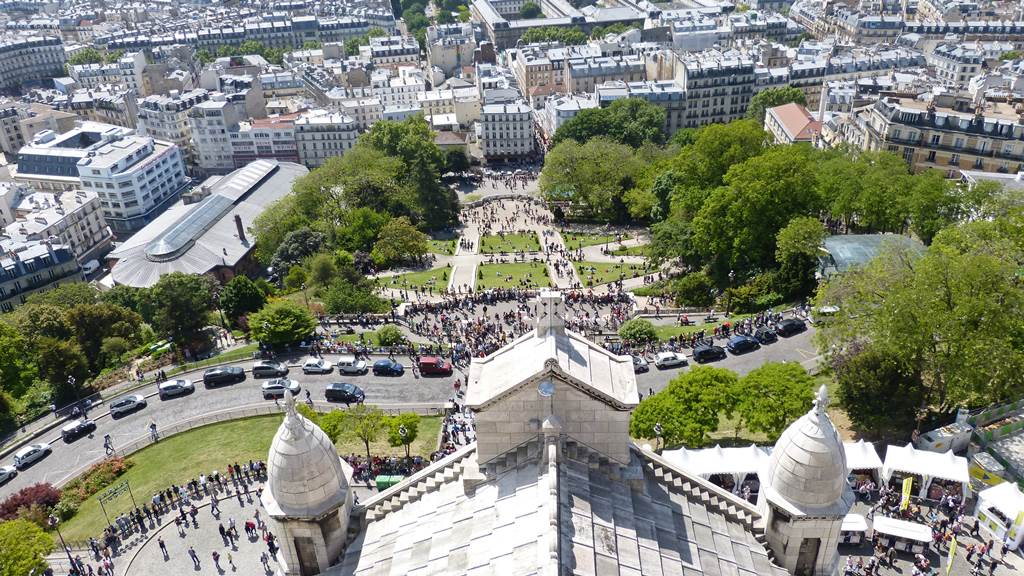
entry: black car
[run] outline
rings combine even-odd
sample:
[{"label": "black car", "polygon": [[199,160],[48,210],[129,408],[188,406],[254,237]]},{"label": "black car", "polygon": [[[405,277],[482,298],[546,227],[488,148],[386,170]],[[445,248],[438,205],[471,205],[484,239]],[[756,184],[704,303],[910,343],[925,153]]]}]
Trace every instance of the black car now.
[{"label": "black car", "polygon": [[803,320],[796,318],[789,318],[781,321],[778,325],[776,331],[778,335],[785,337],[789,337],[807,330],[806,324]]},{"label": "black car", "polygon": [[756,340],[761,344],[769,344],[777,341],[778,337],[773,329],[766,327],[761,327],[756,329],[753,335]]},{"label": "black car", "polygon": [[348,404],[357,403],[362,403],[365,398],[364,391],[356,385],[348,383],[331,383],[326,386],[325,396],[328,401],[333,401],[342,402]]},{"label": "black car", "polygon": [[728,350],[734,354],[741,354],[752,351],[760,347],[759,342],[754,337],[745,335],[736,335],[729,340],[726,346]]},{"label": "black car", "polygon": [[252,374],[254,378],[270,377],[270,378],[286,376],[289,372],[289,368],[280,362],[269,360],[260,360],[254,363],[252,370]]},{"label": "black car", "polygon": [[61,428],[61,433],[62,439],[67,443],[79,438],[96,430],[96,423],[88,419],[78,419],[70,422]]},{"label": "black car", "polygon": [[208,388],[222,385],[231,384],[244,381],[246,377],[244,369],[234,366],[219,367],[211,368],[205,371],[203,377],[204,386]]},{"label": "black car", "polygon": [[727,354],[724,348],[714,345],[702,344],[694,348],[692,357],[695,362],[702,363],[723,359],[727,357]]}]

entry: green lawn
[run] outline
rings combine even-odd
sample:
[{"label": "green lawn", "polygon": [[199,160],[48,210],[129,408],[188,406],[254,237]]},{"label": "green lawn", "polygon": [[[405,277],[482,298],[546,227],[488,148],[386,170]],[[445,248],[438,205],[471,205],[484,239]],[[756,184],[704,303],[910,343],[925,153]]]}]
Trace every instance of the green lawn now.
[{"label": "green lawn", "polygon": [[440,267],[426,270],[379,278],[380,285],[385,288],[398,289],[433,288],[436,290],[443,290],[447,289],[449,279],[450,269],[446,267]]},{"label": "green lawn", "polygon": [[432,253],[444,255],[454,255],[456,247],[456,240],[440,240],[432,239],[429,241],[430,245],[430,250]]},{"label": "green lawn", "polygon": [[[561,234],[567,248],[570,249],[577,249],[590,246],[612,243],[616,242],[616,234],[603,234],[587,233],[566,231],[562,230]],[[621,239],[626,239],[630,237],[626,235]]]},{"label": "green lawn", "polygon": [[626,247],[624,246],[615,248],[610,252],[615,256],[641,256],[645,257],[649,256],[650,246],[646,244],[645,245]]},{"label": "green lawn", "polygon": [[622,264],[607,262],[590,262],[585,261],[573,263],[580,280],[584,286],[592,286],[604,284],[622,279],[628,279],[653,272],[654,268],[644,264],[634,264],[630,263]]},{"label": "green lawn", "polygon": [[493,235],[489,234],[484,236],[480,239],[480,252],[485,254],[504,253],[537,252],[541,248],[536,234],[532,232],[525,233],[509,233],[502,235]]},{"label": "green lawn", "polygon": [[[253,459],[266,460],[271,441],[281,421],[282,416],[274,415],[237,420],[210,425],[170,437],[131,456],[134,466],[116,481],[128,480],[137,503],[148,502],[154,492],[173,484],[182,484],[203,473],[209,473],[214,470],[224,471],[226,463],[237,461],[241,463]],[[95,495],[85,501],[75,516],[61,525],[61,533],[68,540],[83,541],[92,536],[99,536],[106,522]],[[411,453],[427,456],[436,449],[441,420],[437,417],[423,417],[420,422],[417,439],[411,446]],[[133,507],[130,496],[126,494],[104,505],[110,518]],[[360,441],[343,438],[336,445],[339,454],[365,454],[365,449]],[[387,445],[385,436],[382,440],[371,444],[371,452],[376,455],[389,455],[404,456],[404,447],[393,448]]]},{"label": "green lawn", "polygon": [[188,363],[181,366],[177,366],[165,371],[168,376],[179,373],[193,370],[199,368],[216,364],[252,358],[252,353],[258,351],[258,343],[252,343],[219,354],[201,361]]},{"label": "green lawn", "polygon": [[504,288],[513,288],[522,287],[521,280],[528,280],[530,287],[551,287],[550,279],[546,273],[547,269],[543,262],[529,262],[527,263],[483,264],[479,266],[475,289]]},{"label": "green lawn", "polygon": [[[720,319],[716,322],[708,324],[702,323],[701,317],[691,316],[696,325],[692,326],[664,325],[655,325],[655,330],[659,340],[668,340],[671,336],[688,335],[704,330],[709,333],[713,333],[715,327],[722,325],[723,321],[720,313],[715,313]],[[753,315],[751,314],[731,314],[728,321],[735,323]]]}]

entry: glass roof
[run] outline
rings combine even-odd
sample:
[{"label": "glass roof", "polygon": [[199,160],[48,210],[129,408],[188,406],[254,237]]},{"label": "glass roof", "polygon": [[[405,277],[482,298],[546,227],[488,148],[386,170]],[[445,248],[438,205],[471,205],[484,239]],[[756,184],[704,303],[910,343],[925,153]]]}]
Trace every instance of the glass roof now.
[{"label": "glass roof", "polygon": [[174,259],[194,244],[198,238],[218,221],[235,204],[232,198],[219,194],[213,194],[196,205],[192,211],[177,222],[168,230],[147,245],[145,251],[147,259],[158,262]]}]

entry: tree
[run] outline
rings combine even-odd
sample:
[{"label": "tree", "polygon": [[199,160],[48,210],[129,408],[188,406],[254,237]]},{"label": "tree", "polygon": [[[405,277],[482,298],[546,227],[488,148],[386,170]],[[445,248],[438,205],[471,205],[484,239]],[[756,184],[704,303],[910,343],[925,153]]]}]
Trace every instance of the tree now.
[{"label": "tree", "polygon": [[404,343],[406,339],[404,334],[398,326],[391,324],[387,324],[376,330],[376,335],[377,341],[380,346],[395,346]]},{"label": "tree", "polygon": [[521,19],[526,19],[543,18],[544,15],[540,6],[531,0],[527,0],[522,6],[519,11],[519,15]]},{"label": "tree", "polygon": [[389,304],[375,294],[372,288],[366,280],[354,283],[346,279],[339,279],[334,282],[325,290],[321,292],[320,297],[328,313],[332,314],[353,313],[383,313],[390,310]]},{"label": "tree", "polygon": [[388,221],[382,228],[371,252],[371,257],[375,265],[382,268],[389,267],[401,263],[407,263],[417,261],[430,251],[429,237],[415,228],[406,216],[402,216]]},{"label": "tree", "polygon": [[303,287],[308,279],[308,275],[304,268],[296,265],[290,268],[284,280],[284,286],[290,290],[295,290],[304,289]]},{"label": "tree", "polygon": [[1013,50],[1002,53],[999,60],[1016,60],[1020,59],[1024,56],[1024,52],[1016,50]]},{"label": "tree", "polygon": [[80,348],[89,362],[91,373],[96,374],[106,366],[104,354],[100,351],[105,339],[116,337],[128,342],[137,342],[139,330],[142,324],[142,318],[135,312],[113,304],[98,303],[78,305],[67,312],[67,318]]},{"label": "tree", "polygon": [[790,423],[806,412],[810,406],[814,395],[814,380],[797,362],[768,362],[753,370],[738,381],[735,395],[736,405],[735,410],[739,417],[737,432],[744,426],[752,432],[766,434],[770,441],[774,441]]},{"label": "tree", "polygon": [[[36,362],[39,372],[39,376],[50,385],[54,401],[59,405],[67,404],[81,397],[85,388],[85,384],[90,374],[88,360],[76,342],[43,337],[38,339],[35,344]],[[73,384],[69,377],[74,377]]]},{"label": "tree", "polygon": [[37,525],[26,520],[17,519],[8,521],[0,522],[0,576],[24,576],[31,573],[42,574],[48,566],[45,557],[54,549],[54,540]]},{"label": "tree", "polygon": [[796,103],[800,105],[806,105],[806,99],[804,93],[798,88],[790,86],[769,88],[755,94],[751,99],[747,109],[747,117],[756,120],[763,124],[767,109],[789,103]]},{"label": "tree", "polygon": [[26,303],[33,304],[49,304],[66,310],[81,304],[92,304],[98,300],[99,294],[95,288],[84,282],[71,282],[69,283],[61,284],[50,290],[34,293],[27,298]]},{"label": "tree", "polygon": [[322,233],[314,231],[307,226],[288,232],[276,250],[271,261],[271,265],[278,274],[286,274],[291,267],[322,250],[326,239]]},{"label": "tree", "polygon": [[640,98],[626,98],[617,100],[607,107],[581,110],[578,114],[559,127],[552,139],[553,146],[570,139],[583,144],[596,137],[605,137],[612,141],[636,148],[648,142],[659,144],[664,142],[665,110]]},{"label": "tree", "polygon": [[[420,417],[415,413],[402,413],[396,416],[387,417],[388,437],[389,445],[393,447],[404,446],[406,453],[406,458],[410,458],[410,445],[416,440],[418,433],[418,425],[420,421]],[[404,437],[401,433],[403,425],[405,430]]]},{"label": "tree", "polygon": [[317,324],[316,320],[305,307],[288,300],[276,300],[267,304],[259,311],[249,315],[249,327],[252,337],[260,342],[276,346],[291,344],[309,338],[313,333]]},{"label": "tree", "polygon": [[905,438],[915,427],[917,413],[923,402],[924,388],[919,375],[902,363],[900,359],[880,348],[855,341],[850,347],[833,355],[831,364],[838,388],[838,399],[851,421],[860,432],[881,439],[892,439]]},{"label": "tree", "polygon": [[622,324],[618,331],[619,336],[625,341],[635,343],[645,343],[657,340],[657,334],[654,326],[650,321],[639,318],[635,318],[627,321]]},{"label": "tree", "polygon": [[200,64],[205,65],[212,63],[214,60],[214,56],[206,49],[199,49],[196,53],[196,59]]},{"label": "tree", "polygon": [[677,303],[702,308],[710,307],[714,302],[715,283],[705,272],[693,272],[674,281],[672,285],[672,292]]},{"label": "tree", "polygon": [[568,28],[559,28],[546,26],[538,28],[529,28],[520,38],[523,44],[530,44],[546,42],[558,42],[567,45],[579,45],[587,43],[588,39],[585,33],[578,27]]},{"label": "tree", "polygon": [[10,322],[23,334],[27,336],[30,342],[39,337],[44,336],[59,339],[67,339],[72,337],[72,329],[67,318],[66,310],[58,306],[47,303],[26,303],[9,315]]},{"label": "tree", "polygon": [[602,221],[623,221],[628,219],[628,212],[623,200],[623,194],[633,187],[643,167],[632,148],[598,136],[582,144],[572,139],[562,142],[548,152],[540,178],[540,190],[549,201],[571,201],[576,209]]},{"label": "tree", "polygon": [[776,235],[776,260],[780,265],[779,276],[780,282],[788,287],[789,296],[798,298],[807,296],[812,292],[816,284],[815,273],[821,248],[827,233],[823,224],[815,217],[795,217]]},{"label": "tree", "polygon": [[266,295],[248,276],[240,275],[234,277],[226,283],[220,293],[220,306],[229,320],[234,324],[240,318],[262,308],[266,301]]},{"label": "tree", "polygon": [[78,50],[68,58],[67,63],[72,66],[90,64],[97,64],[103,62],[103,54],[91,47],[87,47]]},{"label": "tree", "polygon": [[180,353],[189,348],[192,342],[207,323],[207,314],[212,308],[213,281],[210,277],[178,272],[163,275],[150,291],[155,308],[155,326],[162,336],[171,340]]},{"label": "tree", "polygon": [[307,40],[303,42],[302,48],[305,50],[314,50],[321,49],[322,45],[320,41],[314,40]]},{"label": "tree", "polygon": [[636,438],[655,438],[654,426],[659,422],[662,426],[662,437],[665,446],[675,446],[681,444],[696,448],[706,442],[708,434],[717,430],[720,412],[731,412],[734,402],[733,395],[736,389],[737,377],[732,371],[706,366],[698,366],[672,380],[664,390],[643,400],[633,412],[630,423],[630,435]]},{"label": "tree", "polygon": [[449,148],[444,151],[444,172],[461,173],[467,171],[471,166],[464,147],[457,147]]},{"label": "tree", "polygon": [[334,256],[326,253],[320,253],[311,258],[308,265],[310,272],[310,278],[315,285],[322,286],[326,286],[338,275],[338,270]]},{"label": "tree", "polygon": [[0,350],[4,350],[0,357],[0,390],[5,391],[15,398],[20,397],[32,384],[38,375],[29,341],[22,333],[5,323],[0,322]]},{"label": "tree", "polygon": [[370,444],[378,440],[385,427],[385,413],[377,407],[364,404],[359,404],[345,411],[346,416],[345,420],[346,424],[345,428],[349,434],[363,442],[366,450],[367,464],[373,461],[370,449]]}]

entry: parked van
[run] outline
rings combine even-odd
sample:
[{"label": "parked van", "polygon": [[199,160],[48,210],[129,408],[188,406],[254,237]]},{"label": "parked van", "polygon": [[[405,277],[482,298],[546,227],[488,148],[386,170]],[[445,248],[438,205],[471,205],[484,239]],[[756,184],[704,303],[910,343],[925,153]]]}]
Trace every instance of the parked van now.
[{"label": "parked van", "polygon": [[352,374],[365,374],[369,371],[366,362],[361,360],[357,360],[354,355],[342,355],[335,363],[339,372],[339,373]]}]

